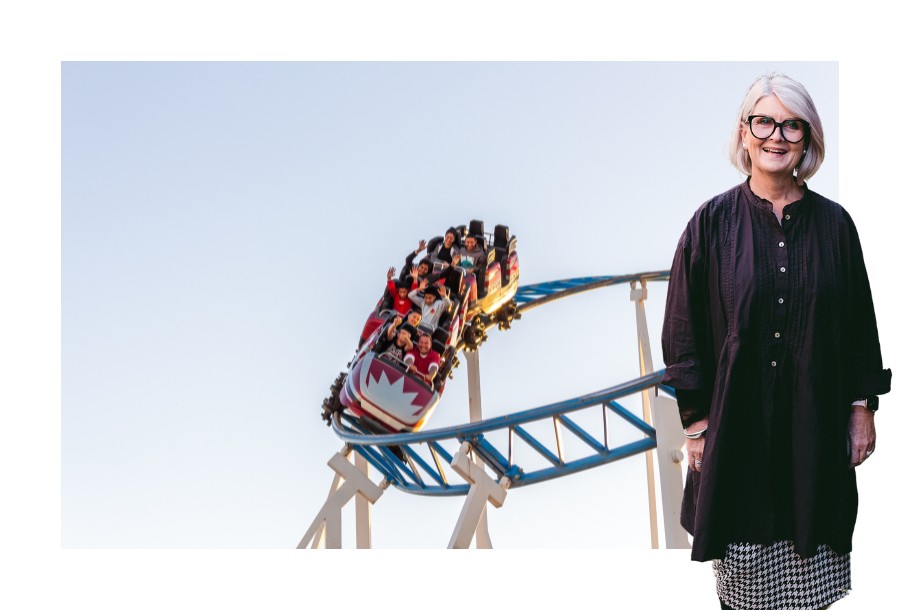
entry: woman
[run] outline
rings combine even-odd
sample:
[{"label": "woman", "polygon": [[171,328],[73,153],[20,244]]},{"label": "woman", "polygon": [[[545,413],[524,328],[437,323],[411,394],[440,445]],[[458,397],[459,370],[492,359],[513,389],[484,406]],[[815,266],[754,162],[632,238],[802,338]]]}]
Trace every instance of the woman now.
[{"label": "woman", "polygon": [[436,261],[442,261],[450,264],[458,252],[458,233],[455,228],[450,227],[445,233],[444,241],[434,247],[432,251],[428,253],[428,257]]},{"label": "woman", "polygon": [[850,587],[849,551],[857,511],[856,468],[875,452],[874,414],[878,395],[889,392],[891,372],[883,369],[872,300],[859,237],[851,218],[841,206],[809,190],[805,182],[820,168],[825,150],[821,121],[805,87],[782,74],[760,76],[748,89],[735,125],[730,150],[731,161],[748,180],[703,204],[693,216],[679,242],[671,273],[663,332],[664,359],[668,368],[662,382],[675,388],[687,440],[689,468],[680,522],[694,536],[692,560],[713,562],[721,608],[821,608],[846,595]]}]

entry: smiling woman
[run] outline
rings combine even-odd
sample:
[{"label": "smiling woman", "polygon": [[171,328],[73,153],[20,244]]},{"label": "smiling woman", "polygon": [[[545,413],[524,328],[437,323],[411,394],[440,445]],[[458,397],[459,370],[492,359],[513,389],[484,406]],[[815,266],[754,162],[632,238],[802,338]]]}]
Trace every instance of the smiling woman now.
[{"label": "smiling woman", "polygon": [[700,206],[681,237],[673,263],[663,329],[664,383],[676,389],[690,467],[682,508],[682,524],[694,537],[692,560],[712,560],[722,609],[790,608],[816,610],[847,595],[850,587],[850,551],[857,510],[856,468],[875,451],[874,413],[878,395],[890,391],[891,369],[883,369],[873,304],[859,234],[844,208],[810,190],[806,183],[824,160],[824,136],[816,108],[803,85],[783,75],[773,74],[758,78],[747,91],[732,135],[731,160],[750,179]]},{"label": "smiling woman", "polygon": [[[793,174],[796,170],[796,184],[801,186],[818,171],[825,157],[825,143],[822,125],[818,113],[812,100],[800,84],[782,75],[773,75],[757,79],[749,89],[739,111],[730,146],[730,159],[743,175],[751,176],[755,167],[758,179],[768,179],[769,175],[789,177],[789,182],[793,182]],[[775,123],[797,118],[804,129],[800,139],[791,138],[790,127],[786,139],[784,125],[774,129]]]}]

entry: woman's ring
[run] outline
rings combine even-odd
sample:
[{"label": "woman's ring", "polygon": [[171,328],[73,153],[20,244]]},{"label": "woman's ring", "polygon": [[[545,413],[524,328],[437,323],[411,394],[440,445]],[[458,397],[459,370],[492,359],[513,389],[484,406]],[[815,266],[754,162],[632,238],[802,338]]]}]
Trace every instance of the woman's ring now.
[{"label": "woman's ring", "polygon": [[870,457],[868,456],[872,455],[873,451],[866,451],[866,457]]},{"label": "woman's ring", "polygon": [[695,460],[695,465],[699,467],[702,466],[702,461],[700,460]]}]

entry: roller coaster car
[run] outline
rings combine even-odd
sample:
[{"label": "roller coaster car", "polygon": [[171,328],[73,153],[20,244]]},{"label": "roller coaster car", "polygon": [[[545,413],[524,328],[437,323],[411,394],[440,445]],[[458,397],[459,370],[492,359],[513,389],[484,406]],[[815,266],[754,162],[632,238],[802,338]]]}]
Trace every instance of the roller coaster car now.
[{"label": "roller coaster car", "polygon": [[340,402],[356,415],[364,418],[373,419],[391,432],[410,432],[419,430],[427,421],[441,397],[442,388],[434,389],[430,383],[409,372],[408,368],[402,362],[369,351],[355,363],[340,393]]},{"label": "roller coaster car", "polygon": [[[468,271],[462,267],[455,267],[444,282],[453,307],[450,313],[446,312],[441,319],[441,327],[448,320],[452,320],[457,309],[465,310],[462,323],[472,322],[477,316],[484,314],[489,316],[498,312],[514,298],[518,286],[519,262],[516,236],[509,236],[509,227],[497,224],[493,234],[484,232],[484,222],[472,219],[468,227],[461,225],[455,228],[462,241],[466,235],[473,235],[485,254],[486,260],[484,267]],[[386,319],[392,319],[395,313],[383,310],[380,299],[364,326],[359,343],[360,348],[370,336],[383,325]],[[444,240],[443,236],[436,236],[429,241],[425,251],[430,252]],[[448,263],[433,260],[435,273],[446,271]]]},{"label": "roller coaster car", "polygon": [[484,222],[472,219],[466,234],[475,236],[477,243],[485,251],[486,261],[484,267],[468,273],[463,280],[470,285],[468,313],[465,320],[470,321],[480,314],[494,314],[513,298],[518,287],[519,263],[515,236],[510,237],[508,227],[504,225],[496,225],[494,234],[484,233]]},{"label": "roller coaster car", "polygon": [[[383,309],[381,300],[365,324],[358,351],[349,365],[349,373],[337,379],[332,387],[332,396],[325,400],[323,418],[329,421],[332,412],[347,408],[360,417],[361,424],[371,428],[373,432],[414,432],[424,426],[440,399],[447,379],[458,364],[456,352],[464,346],[474,350],[484,339],[485,327],[493,322],[507,329],[515,313],[512,301],[518,286],[519,264],[515,236],[510,237],[508,226],[497,225],[493,234],[485,234],[482,221],[472,220],[468,227],[462,225],[456,229],[460,236],[474,235],[486,254],[484,267],[471,271],[455,266],[443,279],[450,305],[441,317],[437,327],[432,329],[432,348],[441,357],[441,363],[432,383],[409,371],[406,364],[385,354],[375,354],[373,348],[384,336],[397,312]],[[429,241],[427,251],[431,252],[444,236],[438,236]],[[435,263],[435,272],[445,271],[447,264],[439,261]]]}]

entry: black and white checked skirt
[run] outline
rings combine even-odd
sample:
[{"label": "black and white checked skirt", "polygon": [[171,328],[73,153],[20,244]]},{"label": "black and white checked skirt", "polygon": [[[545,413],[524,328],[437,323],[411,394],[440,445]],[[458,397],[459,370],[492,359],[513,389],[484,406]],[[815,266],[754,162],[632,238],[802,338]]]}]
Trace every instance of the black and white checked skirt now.
[{"label": "black and white checked skirt", "polygon": [[819,545],[816,556],[805,559],[800,558],[794,551],[794,544],[790,541],[781,541],[769,546],[745,543],[728,544],[725,559],[712,561],[718,596],[724,603],[736,610],[816,610],[848,595],[850,588],[850,554],[838,555],[827,545]]}]

